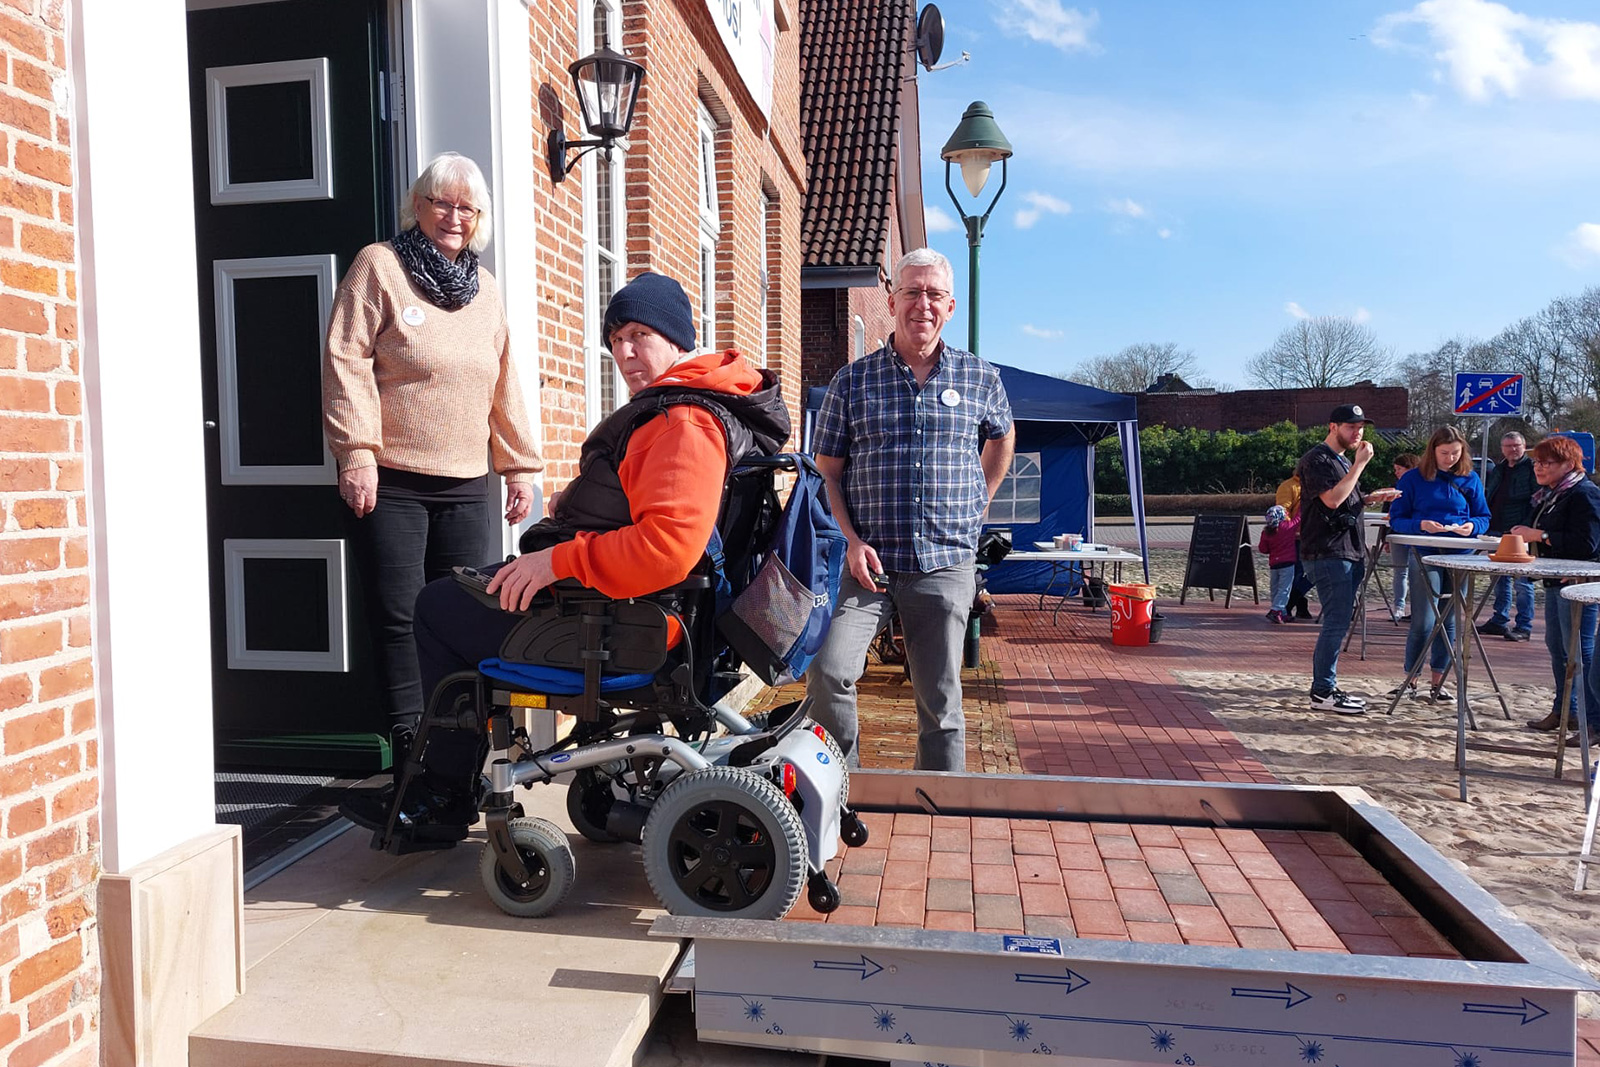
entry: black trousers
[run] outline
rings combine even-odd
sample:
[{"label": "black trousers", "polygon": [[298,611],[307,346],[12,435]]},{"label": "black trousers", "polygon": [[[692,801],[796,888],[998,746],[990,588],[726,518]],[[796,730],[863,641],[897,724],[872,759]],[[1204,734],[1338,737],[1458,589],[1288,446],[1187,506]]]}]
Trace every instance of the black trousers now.
[{"label": "black trousers", "polygon": [[424,696],[412,631],[415,603],[426,583],[449,574],[452,566],[479,566],[496,554],[488,542],[487,479],[435,478],[381,468],[377,507],[362,519],[347,514],[361,572],[383,704],[393,723],[413,726],[422,715]]},{"label": "black trousers", "polygon": [[[452,577],[429,582],[417,598],[414,632],[422,688],[429,699],[442,679],[456,672],[475,669],[478,663],[497,654],[506,637],[525,616],[489,608],[471,596]],[[435,794],[460,795],[470,790],[487,754],[487,738],[475,732],[450,728],[430,729],[423,758],[425,781]],[[441,697],[440,710],[448,711],[459,694],[452,692]],[[501,565],[479,566],[479,570],[492,575]]]}]

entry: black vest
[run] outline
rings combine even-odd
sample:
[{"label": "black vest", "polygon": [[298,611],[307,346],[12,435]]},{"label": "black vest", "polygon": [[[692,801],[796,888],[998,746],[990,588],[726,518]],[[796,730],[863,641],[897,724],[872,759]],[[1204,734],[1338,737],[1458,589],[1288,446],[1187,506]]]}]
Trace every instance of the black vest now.
[{"label": "black vest", "polygon": [[518,545],[522,552],[536,551],[571,539],[577,531],[608,532],[633,523],[629,502],[620,482],[619,472],[632,432],[673,405],[695,404],[716,415],[724,430],[728,462],[722,481],[735,464],[758,448],[754,433],[708,390],[677,386],[661,386],[643,390],[601,422],[587,437],[580,452],[580,471],[561,494],[551,515],[525,531]]}]

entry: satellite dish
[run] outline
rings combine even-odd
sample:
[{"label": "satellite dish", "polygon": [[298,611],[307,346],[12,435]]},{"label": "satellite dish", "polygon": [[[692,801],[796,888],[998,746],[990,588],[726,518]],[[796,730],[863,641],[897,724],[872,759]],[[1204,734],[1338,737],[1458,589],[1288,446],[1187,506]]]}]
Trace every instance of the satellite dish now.
[{"label": "satellite dish", "polygon": [[916,48],[918,60],[924,68],[931,71],[941,56],[944,42],[944,25],[941,13],[935,4],[929,3],[923,7],[917,18],[916,29]]}]

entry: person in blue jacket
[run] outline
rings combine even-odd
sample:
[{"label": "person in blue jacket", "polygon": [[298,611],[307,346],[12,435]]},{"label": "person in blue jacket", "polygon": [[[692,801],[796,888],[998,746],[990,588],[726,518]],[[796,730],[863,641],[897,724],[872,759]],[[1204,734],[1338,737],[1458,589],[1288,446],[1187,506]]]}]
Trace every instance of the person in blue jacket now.
[{"label": "person in blue jacket", "polygon": [[[1393,533],[1470,537],[1486,533],[1491,516],[1482,484],[1472,467],[1470,449],[1464,433],[1453,426],[1444,426],[1433,432],[1418,466],[1404,474],[1397,486],[1401,494],[1390,507],[1389,524]],[[1422,564],[1421,558],[1429,552],[1413,552],[1410,561],[1413,608],[1404,656],[1407,677],[1419,661],[1435,625],[1439,598],[1453,591],[1449,573]],[[1455,638],[1455,619],[1446,611],[1444,632],[1432,643],[1430,699],[1436,703],[1453,701],[1455,696],[1444,689],[1444,678],[1452,663],[1450,648]],[[1417,696],[1415,682],[1393,691],[1391,695]]]}]

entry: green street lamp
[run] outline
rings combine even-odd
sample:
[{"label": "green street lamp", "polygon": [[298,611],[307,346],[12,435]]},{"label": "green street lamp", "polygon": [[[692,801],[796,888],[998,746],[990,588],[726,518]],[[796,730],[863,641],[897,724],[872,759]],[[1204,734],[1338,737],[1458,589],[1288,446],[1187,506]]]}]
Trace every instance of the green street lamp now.
[{"label": "green street lamp", "polygon": [[[969,247],[969,350],[976,354],[978,350],[979,322],[979,252],[984,227],[1005,188],[1007,175],[1007,162],[1013,151],[1011,144],[999,128],[988,105],[977,100],[967,107],[960,122],[940,153],[946,165],[946,188],[966,228]],[[977,198],[986,185],[992,164],[995,160],[1002,163],[1001,185],[981,215],[968,215],[951,187],[951,164],[959,165],[965,186],[973,198]]]}]

